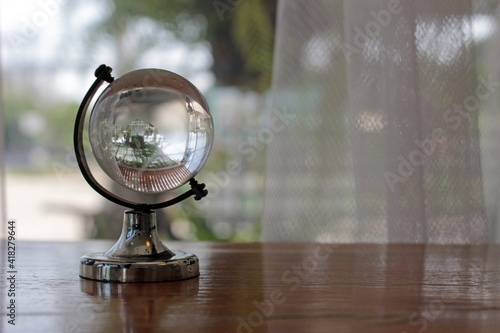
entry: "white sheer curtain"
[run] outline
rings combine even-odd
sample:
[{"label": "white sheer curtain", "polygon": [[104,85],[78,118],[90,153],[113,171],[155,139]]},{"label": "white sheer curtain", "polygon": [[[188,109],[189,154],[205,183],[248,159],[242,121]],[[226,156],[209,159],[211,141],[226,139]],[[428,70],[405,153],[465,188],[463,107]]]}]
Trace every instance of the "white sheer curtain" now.
[{"label": "white sheer curtain", "polygon": [[286,0],[279,2],[272,91],[268,112],[267,145],[266,185],[262,232],[262,240],[358,242],[480,243],[498,241],[500,237],[498,225],[500,190],[500,1],[472,0],[367,0],[323,1]]}]

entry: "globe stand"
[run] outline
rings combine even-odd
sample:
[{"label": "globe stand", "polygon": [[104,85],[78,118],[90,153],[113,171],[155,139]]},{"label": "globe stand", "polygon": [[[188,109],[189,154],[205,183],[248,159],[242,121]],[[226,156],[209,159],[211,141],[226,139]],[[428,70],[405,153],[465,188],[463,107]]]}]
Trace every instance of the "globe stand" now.
[{"label": "globe stand", "polygon": [[[105,82],[111,83],[115,80],[111,75],[111,68],[102,64],[95,72],[96,80],[90,88],[83,100],[77,113],[74,131],[74,146],[77,162],[84,178],[93,189],[107,199],[115,203],[133,209],[125,211],[122,230],[120,237],[116,243],[107,253],[91,253],[82,257],[80,261],[80,277],[88,279],[110,282],[149,282],[172,281],[192,278],[199,275],[199,261],[196,255],[179,251],[171,251],[161,243],[157,230],[155,209],[163,208],[177,203],[193,195],[195,200],[199,200],[208,194],[204,184],[200,184],[193,178],[189,179],[190,190],[168,201],[156,203],[139,203],[126,200],[116,195],[99,184],[92,174],[87,162],[83,145],[83,131],[85,115],[91,101],[101,84]],[[202,103],[206,103],[196,88],[183,78],[172,73],[172,81],[176,86],[190,89]],[[187,112],[192,112],[189,102]],[[146,82],[147,74],[142,81]]]},{"label": "globe stand", "polygon": [[196,255],[179,251],[172,251],[163,245],[158,235],[156,223],[156,213],[152,211],[146,212],[130,210],[124,212],[123,227],[120,237],[114,246],[107,253],[91,253],[82,257],[80,263],[80,276],[88,279],[113,282],[155,282],[180,280],[199,276],[199,262]]}]

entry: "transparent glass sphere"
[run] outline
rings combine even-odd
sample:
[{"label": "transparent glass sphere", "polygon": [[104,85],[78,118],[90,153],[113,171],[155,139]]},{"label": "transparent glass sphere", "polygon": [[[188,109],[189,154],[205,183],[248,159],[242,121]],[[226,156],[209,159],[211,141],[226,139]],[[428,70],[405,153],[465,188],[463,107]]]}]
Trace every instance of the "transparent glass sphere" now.
[{"label": "transparent glass sphere", "polygon": [[207,103],[197,88],[184,78],[172,72],[156,69],[143,69],[128,73],[112,82],[100,95],[90,115],[89,130],[89,138],[92,151],[99,165],[109,177],[126,188],[145,193],[160,193],[180,187],[196,175],[203,166],[210,152],[213,140],[213,121]]}]

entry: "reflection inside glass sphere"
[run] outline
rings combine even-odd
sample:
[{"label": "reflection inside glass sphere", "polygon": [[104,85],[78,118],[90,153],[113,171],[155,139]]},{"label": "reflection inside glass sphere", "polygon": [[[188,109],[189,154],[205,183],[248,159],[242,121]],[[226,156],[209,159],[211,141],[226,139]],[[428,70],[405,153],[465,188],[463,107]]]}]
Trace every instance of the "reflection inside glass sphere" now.
[{"label": "reflection inside glass sphere", "polygon": [[[101,95],[95,105],[90,118],[89,132],[92,151],[102,169],[114,180],[125,187],[139,192],[158,193],[174,189],[182,185],[197,174],[207,159],[213,140],[213,123],[205,100],[196,88],[186,80],[171,72],[159,70],[141,70],[127,74],[110,84]],[[152,72],[156,80],[145,80]],[[153,84],[143,84],[151,81]]]}]

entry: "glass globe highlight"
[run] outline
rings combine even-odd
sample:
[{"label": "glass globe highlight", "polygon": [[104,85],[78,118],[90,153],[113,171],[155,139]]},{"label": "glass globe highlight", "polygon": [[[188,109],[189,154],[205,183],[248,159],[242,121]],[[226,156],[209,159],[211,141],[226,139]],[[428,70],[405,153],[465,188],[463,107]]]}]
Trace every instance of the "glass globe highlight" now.
[{"label": "glass globe highlight", "polygon": [[92,151],[99,165],[109,177],[126,188],[143,193],[157,194],[180,187],[196,175],[204,165],[212,147],[213,137],[213,121],[207,103],[197,88],[184,78],[172,72],[156,69],[144,69],[128,73],[114,81],[102,92],[95,105],[90,116],[89,129],[89,138]]}]

